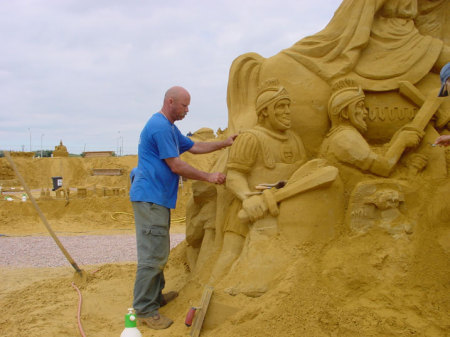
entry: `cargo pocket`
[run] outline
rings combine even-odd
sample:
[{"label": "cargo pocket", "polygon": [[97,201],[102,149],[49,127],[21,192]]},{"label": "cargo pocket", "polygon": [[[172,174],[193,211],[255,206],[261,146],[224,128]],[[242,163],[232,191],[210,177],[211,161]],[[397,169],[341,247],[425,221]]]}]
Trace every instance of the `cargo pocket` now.
[{"label": "cargo pocket", "polygon": [[144,234],[147,236],[149,245],[148,249],[149,257],[149,264],[154,267],[163,268],[167,262],[170,248],[170,241],[168,228],[166,227],[154,225],[144,227]]}]

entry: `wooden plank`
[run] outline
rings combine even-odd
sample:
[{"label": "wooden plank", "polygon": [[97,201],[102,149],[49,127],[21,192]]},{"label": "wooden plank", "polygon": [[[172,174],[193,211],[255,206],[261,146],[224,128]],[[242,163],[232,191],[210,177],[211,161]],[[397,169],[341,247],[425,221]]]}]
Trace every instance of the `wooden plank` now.
[{"label": "wooden plank", "polygon": [[84,156],[85,158],[100,157],[109,157],[113,156],[113,151],[92,151],[88,152],[84,152]]},{"label": "wooden plank", "polygon": [[200,333],[209,304],[213,291],[214,287],[208,286],[204,290],[201,303],[200,308],[198,311],[195,316],[190,335],[193,337],[197,337],[201,334]]},{"label": "wooden plank", "polygon": [[118,176],[122,175],[122,169],[104,169],[94,168],[92,173],[93,173],[94,176],[101,176],[99,175],[108,176]]}]

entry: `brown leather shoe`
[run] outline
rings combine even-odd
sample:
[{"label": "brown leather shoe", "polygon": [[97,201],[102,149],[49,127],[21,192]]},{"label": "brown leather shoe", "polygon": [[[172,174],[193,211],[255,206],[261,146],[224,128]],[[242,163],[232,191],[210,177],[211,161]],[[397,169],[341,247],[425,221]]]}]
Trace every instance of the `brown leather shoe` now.
[{"label": "brown leather shoe", "polygon": [[167,293],[162,295],[162,299],[160,303],[160,307],[162,307],[164,306],[171,301],[177,297],[178,297],[178,292],[174,291],[171,291]]},{"label": "brown leather shoe", "polygon": [[140,324],[144,324],[151,328],[156,330],[165,329],[169,327],[173,322],[171,319],[165,316],[160,314],[156,314],[156,315],[144,318],[140,317],[138,317],[138,321]]}]

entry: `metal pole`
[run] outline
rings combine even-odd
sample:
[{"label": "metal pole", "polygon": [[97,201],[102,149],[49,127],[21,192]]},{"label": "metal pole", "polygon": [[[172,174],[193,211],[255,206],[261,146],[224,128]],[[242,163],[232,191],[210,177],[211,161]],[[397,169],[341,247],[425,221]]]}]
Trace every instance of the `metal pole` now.
[{"label": "metal pole", "polygon": [[41,159],[43,156],[43,148],[42,141],[44,134],[41,134]]},{"label": "metal pole", "polygon": [[30,148],[30,152],[32,152],[31,139],[31,130],[32,129],[28,128],[29,134],[29,140]]},{"label": "metal pole", "polygon": [[120,156],[120,129],[118,132],[117,147],[117,156]]}]

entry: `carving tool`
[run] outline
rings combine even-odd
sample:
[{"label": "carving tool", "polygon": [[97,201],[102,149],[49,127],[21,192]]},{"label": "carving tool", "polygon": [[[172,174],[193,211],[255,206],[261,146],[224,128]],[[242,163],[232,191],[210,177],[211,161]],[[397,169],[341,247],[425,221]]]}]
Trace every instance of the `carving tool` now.
[{"label": "carving tool", "polygon": [[[207,286],[204,291],[202,296],[201,305],[198,307],[191,307],[188,312],[185,321],[186,326],[191,326],[192,324],[192,329],[190,335],[192,337],[199,337],[200,333],[203,323],[209,304],[214,288],[210,286]],[[196,314],[197,309],[199,311],[197,315]]]}]

